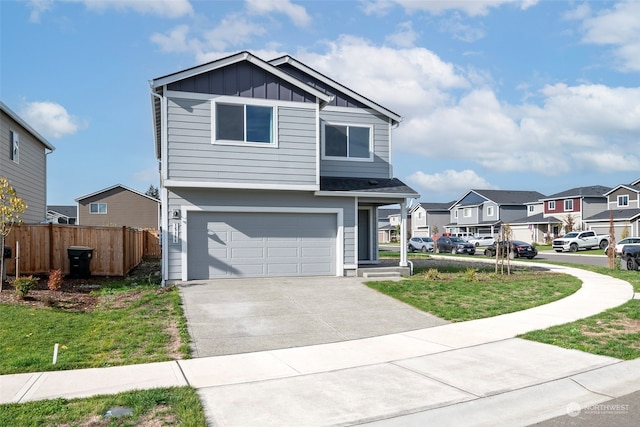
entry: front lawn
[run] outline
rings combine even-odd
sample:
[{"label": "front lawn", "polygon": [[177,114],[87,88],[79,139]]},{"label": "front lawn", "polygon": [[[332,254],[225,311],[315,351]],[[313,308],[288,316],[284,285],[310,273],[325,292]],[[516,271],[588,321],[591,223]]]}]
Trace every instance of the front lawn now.
[{"label": "front lawn", "polygon": [[580,288],[581,281],[569,275],[526,269],[514,269],[511,275],[495,275],[493,266],[486,268],[452,267],[439,266],[428,270],[416,271],[416,275],[401,281],[383,281],[367,282],[368,286],[422,310],[444,319],[456,322],[483,318],[518,311],[545,304],[566,297]]},{"label": "front lawn", "polygon": [[[203,427],[207,425],[203,408],[194,389],[187,387],[178,387],[125,392],[113,395],[104,395],[81,399],[65,399],[61,398],[16,404],[0,405],[0,426],[7,426],[170,426]],[[107,410],[125,408],[132,410],[132,414],[115,418],[105,417]]]},{"label": "front lawn", "polygon": [[[91,292],[97,303],[93,306],[85,305],[82,311],[66,309],[53,301],[50,308],[24,304],[0,304],[0,314],[2,321],[0,332],[0,374],[101,367],[155,362],[185,358],[189,356],[189,339],[178,290],[172,287],[165,288],[149,285],[137,286],[128,281],[121,281],[102,286],[101,290]],[[56,343],[60,344],[56,365],[52,364],[53,350]],[[60,299],[65,299],[64,293],[60,293]]]}]

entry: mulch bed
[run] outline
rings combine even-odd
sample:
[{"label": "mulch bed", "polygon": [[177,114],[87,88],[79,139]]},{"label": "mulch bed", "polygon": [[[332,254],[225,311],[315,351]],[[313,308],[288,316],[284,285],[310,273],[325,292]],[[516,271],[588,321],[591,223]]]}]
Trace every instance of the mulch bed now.
[{"label": "mulch bed", "polygon": [[[68,311],[83,312],[92,312],[99,302],[98,297],[91,295],[92,291],[99,290],[103,284],[124,279],[120,277],[113,277],[93,276],[89,278],[78,278],[64,277],[59,291],[50,291],[47,286],[48,276],[37,276],[40,280],[23,299],[18,298],[15,288],[5,281],[0,296],[0,304],[6,304],[28,306],[36,308],[51,307]],[[144,261],[130,272],[127,278],[135,278],[139,277],[145,281],[149,275],[158,273],[160,269],[159,262],[148,262]]]}]

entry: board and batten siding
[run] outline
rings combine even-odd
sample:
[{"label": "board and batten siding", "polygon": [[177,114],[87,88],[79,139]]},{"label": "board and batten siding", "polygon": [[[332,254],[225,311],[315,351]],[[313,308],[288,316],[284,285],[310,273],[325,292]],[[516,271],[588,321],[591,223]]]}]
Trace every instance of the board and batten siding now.
[{"label": "board and batten siding", "polygon": [[316,109],[282,105],[277,107],[278,145],[236,144],[230,145],[214,143],[212,139],[212,125],[211,100],[199,100],[180,98],[170,98],[168,104],[168,178],[173,180],[234,183],[261,183],[295,185],[316,185]]},{"label": "board and batten siding", "polygon": [[[391,178],[390,153],[390,128],[389,119],[365,109],[346,109],[334,110],[329,109],[320,111],[320,120],[331,123],[373,126],[373,161],[360,161],[321,159],[320,166],[320,176],[366,178]],[[322,125],[319,130],[322,132]]]},{"label": "board and batten siding", "polygon": [[[276,191],[209,189],[176,189],[168,191],[168,212],[179,211],[183,207],[201,207],[205,210],[218,207],[225,209],[229,207],[255,208],[254,212],[258,214],[266,208],[303,209],[321,209],[330,208],[341,209],[343,213],[343,257],[345,265],[356,264],[355,255],[355,219],[356,215],[354,199],[347,197],[314,197],[311,192],[284,191]],[[167,251],[168,269],[165,279],[172,281],[181,280],[182,270],[182,239],[186,236],[187,218],[169,219],[167,240],[163,242],[163,250]],[[173,224],[181,226],[177,230]],[[173,235],[176,230],[179,235]]]},{"label": "board and batten siding", "polygon": [[[46,216],[46,151],[42,143],[3,111],[0,114],[1,118],[0,127],[0,175],[7,178],[19,197],[24,201],[27,208],[20,218],[26,223],[39,223],[45,220]],[[11,149],[12,145],[11,132],[19,133],[19,163],[14,162],[11,158]]]}]

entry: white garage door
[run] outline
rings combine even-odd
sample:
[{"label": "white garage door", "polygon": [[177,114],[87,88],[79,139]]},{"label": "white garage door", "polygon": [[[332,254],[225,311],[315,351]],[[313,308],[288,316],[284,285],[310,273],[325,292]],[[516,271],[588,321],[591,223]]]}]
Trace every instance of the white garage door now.
[{"label": "white garage door", "polygon": [[295,213],[248,213],[240,212],[226,213],[190,212],[187,219],[188,267],[188,280],[215,278],[240,277],[297,276],[336,275],[336,239],[337,219],[335,214]]}]

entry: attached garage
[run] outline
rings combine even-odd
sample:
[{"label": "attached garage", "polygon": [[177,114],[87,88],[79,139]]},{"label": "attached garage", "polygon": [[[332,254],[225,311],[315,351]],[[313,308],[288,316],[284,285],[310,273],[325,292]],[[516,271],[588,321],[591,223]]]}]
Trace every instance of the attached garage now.
[{"label": "attached garage", "polygon": [[187,272],[188,280],[240,277],[301,276],[336,275],[336,255],[337,217],[334,213],[231,212],[208,212],[190,211],[187,217]]}]

